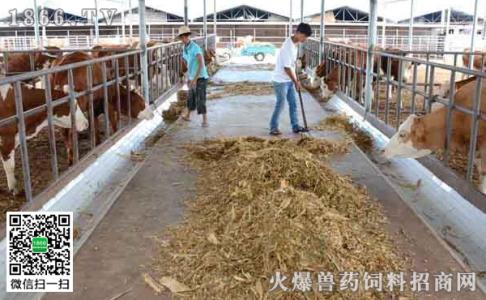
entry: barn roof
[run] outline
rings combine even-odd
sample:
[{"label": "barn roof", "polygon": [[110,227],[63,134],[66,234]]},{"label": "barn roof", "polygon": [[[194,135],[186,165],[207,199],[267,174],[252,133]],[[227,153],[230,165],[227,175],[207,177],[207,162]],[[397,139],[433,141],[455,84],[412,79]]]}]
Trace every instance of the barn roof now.
[{"label": "barn roof", "polygon": [[[158,12],[165,13],[175,18],[179,19],[183,19],[183,16],[178,15],[171,12],[165,11],[160,9],[154,8],[150,6],[146,6],[146,10],[153,10]],[[119,16],[123,13],[125,13],[125,15],[131,10],[129,9],[121,9],[117,11],[117,12],[113,17]],[[137,13],[138,11],[138,6],[136,7],[132,7],[132,13]],[[101,17],[100,20],[103,20]]]},{"label": "barn roof", "polygon": [[[428,12],[424,14],[420,15],[415,14],[414,18],[414,22],[429,23],[441,23],[440,17],[441,19],[442,10],[436,10],[434,11]],[[451,22],[456,23],[464,23],[473,21],[474,15],[455,9],[451,9]],[[399,23],[405,23],[409,22],[410,18],[405,18],[407,19],[400,20]],[[483,20],[482,16],[477,17],[480,21]]]},{"label": "barn roof", "polygon": [[[356,19],[356,21],[360,21],[360,17],[362,18],[364,15],[368,16],[369,12],[367,11],[348,6],[338,6],[340,7],[330,8],[326,8],[326,13],[333,12],[336,18],[336,22],[342,21],[342,17],[346,17],[348,19]],[[320,11],[309,15],[307,15],[303,18],[306,18],[320,16]],[[358,16],[357,17],[350,15],[346,15],[346,11],[350,12],[350,14],[358,14]],[[378,16],[378,21],[381,21],[383,18],[379,11]],[[339,18],[335,15],[337,15],[338,13],[341,18]],[[366,20],[367,22],[367,17]]]},{"label": "barn roof", "polygon": [[[290,18],[288,17],[272,11],[260,9],[260,8],[244,4],[240,5],[234,6],[230,8],[217,11],[218,19],[218,21],[221,15],[232,13],[230,12],[235,12],[239,10],[247,9],[254,10],[260,12],[260,14],[264,14],[266,13],[274,15],[283,18],[287,20]],[[209,11],[211,12],[210,14],[207,10],[208,14],[207,17],[211,19],[213,18],[213,11]],[[202,15],[194,19],[196,21],[202,21],[203,17]],[[252,19],[248,19],[245,21],[247,21]]]}]

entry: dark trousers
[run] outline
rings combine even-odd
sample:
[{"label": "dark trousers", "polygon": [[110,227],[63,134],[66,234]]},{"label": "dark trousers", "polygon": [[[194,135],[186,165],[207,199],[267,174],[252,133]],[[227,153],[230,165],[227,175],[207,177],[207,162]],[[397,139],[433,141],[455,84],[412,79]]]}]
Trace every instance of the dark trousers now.
[{"label": "dark trousers", "polygon": [[206,95],[207,83],[207,79],[201,78],[200,77],[197,81],[196,88],[190,87],[189,92],[187,104],[187,107],[189,111],[193,111],[197,109],[197,113],[200,114],[206,114],[207,110],[206,109]]}]

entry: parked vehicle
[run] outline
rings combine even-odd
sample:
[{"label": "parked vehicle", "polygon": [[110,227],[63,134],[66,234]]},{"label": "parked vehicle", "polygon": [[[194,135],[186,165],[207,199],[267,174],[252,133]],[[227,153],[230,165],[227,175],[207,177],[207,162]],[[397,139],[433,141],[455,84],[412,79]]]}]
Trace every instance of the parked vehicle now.
[{"label": "parked vehicle", "polygon": [[254,57],[256,61],[262,61],[265,59],[266,55],[275,55],[276,49],[276,48],[273,44],[267,43],[253,43],[245,45],[241,51],[241,56],[252,56]]}]

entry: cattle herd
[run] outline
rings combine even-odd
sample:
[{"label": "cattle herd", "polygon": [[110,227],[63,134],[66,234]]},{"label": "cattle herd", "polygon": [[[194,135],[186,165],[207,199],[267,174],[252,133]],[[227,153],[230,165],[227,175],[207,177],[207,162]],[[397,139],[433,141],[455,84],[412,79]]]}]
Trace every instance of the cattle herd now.
[{"label": "cattle herd", "polygon": [[[431,111],[422,115],[418,115],[410,111],[406,112],[407,116],[382,152],[386,158],[398,157],[403,158],[419,158],[440,150],[444,150],[446,146],[447,124],[448,119],[451,129],[449,151],[467,158],[471,142],[471,131],[473,119],[470,113],[456,109],[449,112],[448,106],[441,104],[452,99],[454,106],[473,111],[478,85],[481,80],[478,109],[479,114],[486,113],[486,81],[483,77],[473,76],[454,82],[454,94],[450,96],[450,82],[446,80],[437,83],[438,89],[432,88]],[[328,100],[337,90],[339,84],[349,91],[351,96],[358,101],[363,98],[364,84],[364,68],[366,68],[366,53],[364,47],[360,45],[353,45],[354,49],[348,48],[330,49],[325,59],[315,68],[311,70],[310,74],[304,82],[306,86],[311,89],[319,88],[321,97]],[[392,89],[401,81],[403,86],[411,82],[413,64],[396,57],[409,55],[397,49],[382,49],[378,47],[374,50],[378,53],[373,57],[374,67],[374,85],[387,74],[394,83],[391,89],[387,89],[389,93],[388,98],[393,98]],[[479,179],[478,189],[486,195],[486,122],[478,118],[474,163]],[[344,83],[340,80],[340,68],[338,63],[333,63],[331,58],[338,58],[341,63],[361,68],[350,73],[351,76],[342,76]],[[473,69],[483,71],[486,65],[484,53],[476,52],[472,64]],[[468,68],[470,63],[470,56],[465,48],[462,68]],[[394,56],[380,55],[384,53],[390,53]],[[442,103],[436,102],[438,98],[442,99]],[[383,99],[377,99],[379,103]]]},{"label": "cattle herd", "polygon": [[[24,112],[46,105],[48,96],[53,104],[52,124],[60,129],[56,130],[62,134],[69,164],[73,163],[72,130],[83,131],[90,127],[95,135],[94,139],[96,144],[101,141],[99,129],[99,116],[106,113],[109,121],[109,129],[113,132],[117,132],[121,116],[142,119],[150,119],[153,115],[151,108],[147,105],[139,90],[140,82],[136,54],[128,56],[128,65],[122,57],[118,61],[118,77],[116,81],[115,60],[106,60],[104,64],[99,62],[89,64],[89,68],[85,66],[72,69],[72,79],[67,71],[49,73],[47,85],[49,89],[46,94],[46,82],[40,78],[33,77],[26,81],[22,82],[18,86],[14,83],[5,83],[0,85],[0,118],[5,119],[16,115],[16,107],[15,98],[17,93],[21,93]],[[8,77],[13,75],[77,63],[85,62],[111,55],[128,51],[135,50],[138,45],[97,45],[89,51],[64,52],[60,49],[53,47],[31,52],[11,53],[3,56],[2,67],[3,75]],[[15,177],[15,150],[19,143],[19,129],[15,121],[0,127],[0,149],[2,162],[6,175],[8,188],[13,194],[17,194],[19,190]],[[27,139],[34,138],[43,129],[48,126],[47,109],[42,109],[37,112],[25,116],[25,130]],[[153,53],[149,58],[149,79],[154,79],[163,69],[154,62],[156,58]],[[70,91],[70,80],[73,93],[80,93],[76,98],[74,107],[67,101]],[[148,42],[147,47],[156,46],[155,42]],[[130,81],[124,80],[127,73],[131,76]],[[71,117],[71,112],[75,112],[75,118]],[[72,119],[76,119],[73,127]],[[174,69],[173,74],[177,76]]]},{"label": "cattle herd", "polygon": [[[365,71],[367,63],[366,52],[366,46],[361,44],[354,44],[349,42],[334,48],[326,49],[325,56],[352,67],[354,70],[350,72],[350,76],[342,76],[345,80],[343,86],[347,87],[354,98],[364,98]],[[310,89],[320,88],[322,98],[327,99],[331,97],[337,90],[340,82],[339,73],[339,67],[338,63],[333,63],[326,59],[313,69],[305,84]],[[419,65],[408,61],[402,61],[400,67],[400,59],[393,57],[378,55],[373,55],[373,73],[379,75],[374,77],[374,84],[377,78],[382,78],[389,74],[391,81],[400,79],[405,84],[410,82],[411,78],[411,72],[414,64]],[[375,52],[381,52],[404,57],[409,54],[399,49],[375,47]],[[390,97],[393,87],[389,91]]]},{"label": "cattle herd", "polygon": [[[20,93],[24,112],[41,107],[36,113],[25,115],[25,127],[26,139],[31,139],[37,136],[40,131],[49,125],[47,109],[43,108],[49,100],[53,102],[52,123],[61,135],[65,146],[68,164],[72,165],[76,158],[73,148],[73,143],[78,138],[72,134],[90,129],[92,144],[96,145],[101,142],[100,125],[100,116],[105,114],[105,135],[116,132],[119,128],[122,117],[148,119],[153,118],[153,111],[142,96],[140,90],[141,81],[140,58],[138,52],[123,54],[117,58],[87,63],[82,63],[139,49],[139,42],[129,44],[99,44],[86,51],[64,51],[56,47],[47,47],[37,51],[5,53],[1,59],[1,78],[41,70],[81,63],[81,66],[57,72],[50,72],[47,77],[35,77],[35,72],[29,80],[22,81],[18,86],[15,82],[0,84],[0,120],[11,118],[16,115],[16,95]],[[180,53],[170,52],[164,47],[156,47],[162,43],[148,40],[147,47],[148,79],[152,86],[170,87],[184,71],[185,64],[177,64]],[[15,177],[15,150],[20,144],[18,123],[13,121],[0,127],[0,152],[9,191],[15,195],[20,192]],[[212,49],[204,52],[206,65],[212,65],[216,54]],[[71,94],[76,95],[75,103],[71,106],[69,99]]]}]

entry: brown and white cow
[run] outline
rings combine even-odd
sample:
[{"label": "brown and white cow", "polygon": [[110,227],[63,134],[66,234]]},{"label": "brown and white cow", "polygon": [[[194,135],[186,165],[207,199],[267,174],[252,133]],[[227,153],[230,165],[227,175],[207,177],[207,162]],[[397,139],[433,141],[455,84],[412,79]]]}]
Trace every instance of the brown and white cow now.
[{"label": "brown and white cow", "polygon": [[15,75],[26,72],[29,72],[42,69],[48,67],[51,61],[55,59],[59,54],[60,56],[59,48],[55,47],[50,47],[45,50],[41,50],[30,53],[17,53],[9,54],[4,62],[5,74],[7,76]]},{"label": "brown and white cow", "polygon": [[337,92],[339,81],[339,70],[338,66],[334,66],[326,76],[322,78],[321,85],[321,97],[324,99],[328,99]]},{"label": "brown and white cow", "polygon": [[328,99],[335,94],[338,88],[339,80],[339,70],[338,66],[331,67],[329,74],[326,74],[326,61],[324,61],[317,66],[303,83],[304,87],[311,90],[315,89],[320,88],[321,98]]},{"label": "brown and white cow", "polygon": [[[99,44],[101,45],[96,45],[91,48],[91,56],[94,58],[100,58],[110,56],[129,51],[134,49],[131,45],[125,44]],[[113,60],[107,60],[106,63],[107,73],[107,77],[111,79],[116,76],[115,71],[115,66]],[[119,69],[119,77],[127,75],[127,70],[125,70],[125,58],[117,58]],[[128,60],[129,69],[133,72],[134,68],[134,55],[129,55]]]},{"label": "brown and white cow", "polygon": [[[450,82],[449,80],[445,80],[444,82],[439,85],[439,89],[437,93],[434,97],[438,96],[444,98],[449,98],[450,90]],[[476,76],[473,76],[464,80],[456,81],[454,85],[455,85],[454,89],[456,92],[461,88],[467,84],[476,80]]]},{"label": "brown and white cow", "polygon": [[[428,155],[437,150],[444,149],[446,137],[446,125],[447,107],[443,106],[423,116],[410,115],[399,128],[397,133],[391,138],[384,150],[385,157],[418,158]],[[451,125],[452,125],[450,150],[461,153],[467,154],[470,141],[471,121],[470,115],[456,110],[452,113]],[[478,156],[477,165],[481,179],[479,188],[481,192],[486,194],[486,122],[481,120],[479,123],[477,143]],[[472,108],[476,84],[474,81],[466,84],[455,93],[454,98],[455,105],[461,106],[472,110]],[[486,80],[483,80],[480,98],[481,104],[480,110],[482,114],[486,112]]]},{"label": "brown and white cow", "polygon": [[[128,92],[127,88],[119,84],[121,113],[128,116],[128,101],[127,96],[130,92],[131,117],[135,117],[141,119],[150,119],[154,116],[151,108],[145,104],[144,98],[134,91]],[[118,131],[118,121],[120,117],[117,112],[117,94],[115,85],[111,85],[107,88],[108,96],[108,113],[109,121],[112,132]],[[104,92],[102,88],[92,92],[93,98],[93,106],[95,123],[93,124],[96,134],[96,141],[100,142],[99,129],[97,118],[104,113]],[[73,89],[77,92],[88,91],[87,76],[87,67],[73,68]],[[53,66],[61,66],[93,59],[92,55],[82,52],[75,52],[65,55],[53,62]],[[68,81],[67,72],[56,72],[51,78],[51,85],[53,89],[68,92]],[[92,81],[93,87],[102,83],[102,68],[98,62],[92,65]],[[71,164],[73,160],[73,155],[70,134],[70,130],[64,130],[64,136],[65,146],[67,150],[68,159]],[[88,95],[78,97],[78,102],[83,112],[88,114],[89,110],[89,99]]]},{"label": "brown and white cow", "polygon": [[[15,175],[15,149],[19,144],[18,128],[16,123],[12,123],[0,127],[0,146],[1,158],[6,175],[9,190],[15,194],[19,193],[18,192]],[[21,89],[23,106],[25,111],[44,105],[46,103],[45,90],[28,87],[27,85],[22,84]],[[3,119],[16,115],[15,96],[15,92],[11,85],[2,85],[0,92],[0,118]],[[25,117],[25,124],[27,139],[33,138],[48,124],[46,110],[32,115]],[[53,121],[54,125],[64,128],[72,128],[69,103],[64,103],[53,107]],[[76,122],[75,127],[77,131],[84,131],[88,126],[88,120],[77,105],[76,114]],[[52,99],[59,99],[67,95],[59,91],[52,91]]]},{"label": "brown and white cow", "polygon": [[[378,46],[373,49],[376,53],[373,57],[373,72],[380,78],[387,75],[388,69],[390,69],[390,80],[397,80],[401,77],[401,83],[404,84],[411,82],[412,72],[414,64],[418,65],[418,63],[412,63],[411,61],[403,60],[400,67],[400,63],[401,59],[387,56],[381,53],[388,53],[397,56],[408,57],[407,53],[399,49],[389,48],[384,49]],[[357,51],[349,50],[345,57],[347,58],[347,63],[365,70],[367,65],[367,57],[364,45],[357,44],[358,49]],[[352,82],[350,83],[354,90],[357,97],[364,94],[365,72],[355,72],[353,71],[351,76]],[[392,98],[392,93],[396,86],[392,86],[389,90],[389,98]],[[376,77],[373,78],[373,83],[376,83]]]},{"label": "brown and white cow", "polygon": [[[148,79],[152,84],[156,85],[157,75],[162,74],[164,82],[166,86],[171,84],[170,76],[168,74],[166,64],[161,63],[162,57],[161,50],[157,48],[148,51],[147,64],[148,62]],[[105,57],[137,49],[139,42],[135,42],[130,45],[129,44],[115,45],[107,44],[97,45],[93,47],[91,53],[94,58],[98,58]],[[135,71],[136,58],[139,59],[139,55],[128,55],[128,70],[126,70],[125,57],[117,58],[119,69],[118,75],[122,77],[129,73],[134,73]],[[106,64],[109,78],[115,78],[116,74],[114,60],[108,60]],[[130,86],[135,87],[137,82],[139,87],[141,84],[141,75],[137,75],[136,79],[130,79]],[[154,41],[147,42],[147,47],[149,48],[160,44],[160,42]],[[140,67],[140,61],[137,61],[137,62]]]}]

